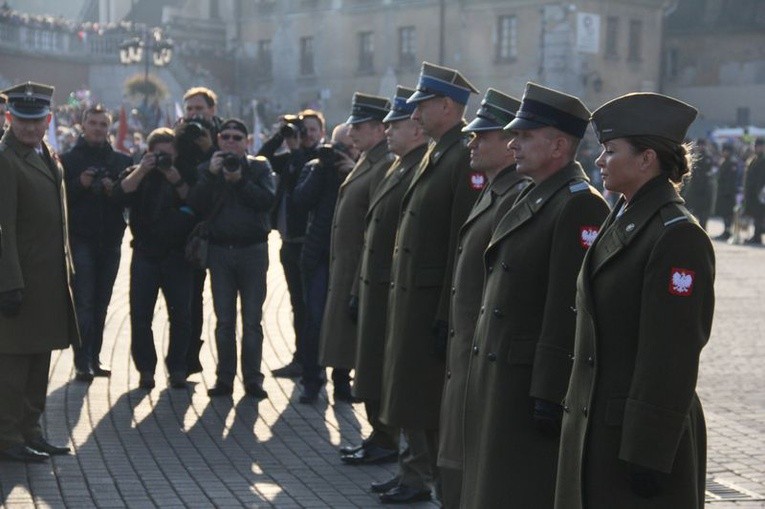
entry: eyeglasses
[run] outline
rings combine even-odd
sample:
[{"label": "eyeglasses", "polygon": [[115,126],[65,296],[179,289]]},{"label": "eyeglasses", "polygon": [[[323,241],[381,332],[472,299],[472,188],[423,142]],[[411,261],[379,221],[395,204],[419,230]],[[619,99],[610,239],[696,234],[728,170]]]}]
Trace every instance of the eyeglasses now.
[{"label": "eyeglasses", "polygon": [[222,140],[227,141],[232,140],[237,141],[241,141],[244,139],[244,135],[230,134],[221,134],[220,137]]}]

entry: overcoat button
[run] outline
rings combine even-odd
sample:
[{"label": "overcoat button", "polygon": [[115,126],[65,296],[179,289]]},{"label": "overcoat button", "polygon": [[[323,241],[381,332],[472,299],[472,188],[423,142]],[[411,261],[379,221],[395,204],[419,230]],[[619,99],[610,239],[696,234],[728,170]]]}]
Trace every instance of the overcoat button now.
[{"label": "overcoat button", "polygon": [[461,253],[463,248],[462,247],[461,245],[457,247],[459,248],[457,249],[458,253]]},{"label": "overcoat button", "polygon": [[474,355],[478,355],[479,351],[479,349],[477,345],[475,346],[473,346],[473,350],[472,350]]},{"label": "overcoat button", "polygon": [[588,356],[587,362],[590,366],[594,366],[594,360],[592,356],[590,356],[589,358]]},{"label": "overcoat button", "polygon": [[564,403],[562,406],[564,412],[569,413],[570,409],[569,406]]},{"label": "overcoat button", "polygon": [[504,315],[502,311],[498,308],[495,308],[493,311],[494,316],[498,318],[502,318]]},{"label": "overcoat button", "polygon": [[450,336],[453,337],[455,336],[455,331],[452,327],[452,329],[450,329]]},{"label": "overcoat button", "polygon": [[496,354],[492,352],[487,355],[487,359],[492,362],[496,361],[497,356],[496,355]]},{"label": "overcoat button", "polygon": [[582,408],[582,412],[585,417],[587,417],[588,411],[587,407],[586,406]]},{"label": "overcoat button", "polygon": [[451,376],[451,371],[447,371],[446,376],[448,380]]},{"label": "overcoat button", "polygon": [[509,266],[504,262],[502,262],[501,265],[502,269],[507,272],[509,270]]},{"label": "overcoat button", "polygon": [[493,270],[493,266],[488,266],[487,270],[490,274]]},{"label": "overcoat button", "polygon": [[575,355],[571,354],[569,355],[569,359],[573,362],[575,359]]},{"label": "overcoat button", "polygon": [[394,288],[395,284],[394,283],[390,283],[390,288]]},{"label": "overcoat button", "polygon": [[453,286],[451,290],[452,294],[455,294],[456,292],[456,288],[454,287]]}]

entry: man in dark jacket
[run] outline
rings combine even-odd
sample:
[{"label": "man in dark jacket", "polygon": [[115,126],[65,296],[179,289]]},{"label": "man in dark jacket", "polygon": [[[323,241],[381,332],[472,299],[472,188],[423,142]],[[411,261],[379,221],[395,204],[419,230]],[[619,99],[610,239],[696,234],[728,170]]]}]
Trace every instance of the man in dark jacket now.
[{"label": "man in dark jacket", "polygon": [[744,213],[752,218],[754,225],[754,235],[745,241],[746,244],[757,245],[762,245],[762,234],[765,233],[765,139],[759,137],[754,144],[754,154],[747,162],[747,166],[744,181]]},{"label": "man in dark jacket", "polygon": [[717,195],[715,205],[716,214],[722,218],[724,223],[724,229],[723,233],[716,237],[715,240],[726,240],[730,238],[732,231],[734,213],[734,209],[736,205],[736,196],[739,191],[739,180],[738,161],[734,155],[733,146],[727,143],[722,146],[722,158],[717,179]]},{"label": "man in dark jacket", "polygon": [[130,208],[129,222],[133,238],[132,244],[133,250],[130,272],[131,352],[140,375],[139,386],[148,390],[155,386],[154,376],[157,362],[152,326],[155,304],[160,288],[166,300],[170,324],[169,348],[165,360],[171,387],[186,388],[187,364],[186,357],[191,335],[190,302],[192,279],[191,267],[184,258],[184,249],[187,238],[196,221],[193,211],[185,201],[190,188],[197,181],[195,172],[182,173],[172,165],[175,152],[173,130],[166,128],[157,128],[148,136],[148,151],[137,166],[130,168],[112,191],[115,200]]},{"label": "man in dark jacket", "polygon": [[322,152],[322,156],[309,162],[303,169],[297,184],[294,189],[292,199],[297,208],[308,214],[308,222],[300,262],[300,269],[303,285],[303,300],[305,304],[305,321],[302,325],[302,350],[301,354],[302,368],[303,393],[300,397],[300,402],[308,404],[315,402],[325,378],[318,361],[320,333],[327,294],[329,275],[329,255],[334,212],[340,186],[352,169],[355,162],[347,153],[339,148],[348,146],[352,143],[347,133],[347,126],[343,124],[335,128],[332,137],[332,150]]},{"label": "man in dark jacket", "polygon": [[263,376],[260,371],[263,336],[261,323],[262,307],[266,294],[266,275],[268,267],[268,236],[270,225],[268,214],[273,204],[275,193],[275,184],[266,158],[246,156],[248,130],[241,120],[229,119],[222,123],[218,137],[219,151],[215,152],[210,161],[200,166],[198,182],[190,193],[189,204],[210,223],[210,242],[208,256],[213,300],[217,322],[215,331],[218,359],[216,385],[207,391],[210,397],[232,395],[237,366],[236,316],[237,298],[241,297],[241,314],[243,325],[241,362],[245,393],[260,399],[268,397],[263,387]]},{"label": "man in dark jacket", "polygon": [[100,106],[94,106],[84,111],[82,121],[83,133],[72,150],[62,155],[62,163],[65,169],[70,242],[75,270],[74,295],[82,345],[74,347],[75,380],[91,383],[94,376],[109,376],[111,372],[109,367],[102,365],[99,358],[103,339],[103,332],[107,311],[120,262],[121,244],[125,226],[122,207],[111,199],[111,192],[120,175],[131,163],[131,158],[114,150],[107,140],[112,118],[109,112]]},{"label": "man in dark jacket", "polygon": [[[304,110],[299,115],[283,115],[281,128],[262,146],[258,154],[267,158],[278,177],[275,206],[271,213],[272,227],[279,231],[282,242],[280,253],[280,260],[284,272],[293,311],[293,326],[295,334],[295,352],[290,363],[271,372],[276,377],[294,377],[302,375],[302,327],[305,321],[305,310],[300,262],[306,228],[307,217],[304,209],[296,205],[293,199],[293,192],[305,164],[316,157],[318,145],[324,137],[325,129],[325,120],[320,112],[312,110]],[[286,146],[286,150],[279,150]]]},{"label": "man in dark jacket", "polygon": [[694,151],[696,159],[693,174],[683,190],[683,194],[688,208],[697,218],[702,228],[706,229],[707,223],[712,209],[714,194],[714,162],[709,153],[706,139],[698,139],[694,147]]}]

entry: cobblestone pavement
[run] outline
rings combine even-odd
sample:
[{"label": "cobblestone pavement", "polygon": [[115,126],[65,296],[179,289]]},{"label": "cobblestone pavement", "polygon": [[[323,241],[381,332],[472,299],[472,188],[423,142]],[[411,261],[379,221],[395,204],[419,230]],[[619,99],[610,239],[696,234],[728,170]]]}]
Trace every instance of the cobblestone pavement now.
[{"label": "cobblestone pavement", "polygon": [[[241,384],[236,385],[233,399],[210,400],[205,393],[215,380],[214,319],[209,291],[205,295],[205,341],[202,357],[205,372],[191,377],[188,390],[170,389],[159,365],[156,388],[151,393],[137,388],[138,377],[129,355],[128,263],[131,251],[126,247],[107,323],[102,359],[113,366],[111,379],[97,378],[90,386],[74,381],[71,350],[53,353],[45,429],[52,443],[70,443],[76,454],[53,458],[49,463],[34,465],[0,463],[0,506],[11,508],[42,507],[281,507],[379,507],[376,497],[368,491],[369,482],[388,479],[395,471],[395,465],[347,467],[338,460],[337,446],[356,442],[368,432],[362,405],[336,404],[324,391],[315,407],[296,403],[300,390],[294,381],[271,378],[269,371],[290,361],[294,341],[289,300],[278,259],[278,240],[272,237],[268,295],[265,305],[263,370],[269,398],[259,403],[245,395]],[[718,244],[717,304],[712,339],[703,353],[699,387],[709,426],[709,488],[724,500],[708,502],[711,509],[765,508],[765,372],[760,365],[765,361],[765,249]],[[164,302],[159,301],[154,326],[158,351],[166,351],[168,331]],[[412,507],[436,507],[436,503],[422,503]],[[719,226],[713,223],[711,233],[719,233]]]}]

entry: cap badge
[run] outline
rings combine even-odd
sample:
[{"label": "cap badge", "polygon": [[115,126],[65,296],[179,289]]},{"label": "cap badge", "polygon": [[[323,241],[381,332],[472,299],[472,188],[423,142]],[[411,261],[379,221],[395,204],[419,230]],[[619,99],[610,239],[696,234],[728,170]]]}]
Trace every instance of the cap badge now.
[{"label": "cap badge", "polygon": [[34,92],[34,90],[31,84],[27,84],[25,90],[25,95],[29,97],[33,96]]},{"label": "cap badge", "polygon": [[539,204],[544,200],[542,199],[544,198],[540,197],[536,199],[535,204]]},{"label": "cap badge", "polygon": [[580,231],[579,241],[581,246],[586,249],[592,246],[597,237],[599,229],[595,226],[587,225],[589,226],[581,226]]},{"label": "cap badge", "polygon": [[669,293],[673,295],[682,296],[690,296],[692,293],[694,283],[695,275],[694,271],[682,268],[672,268],[669,284]]}]

